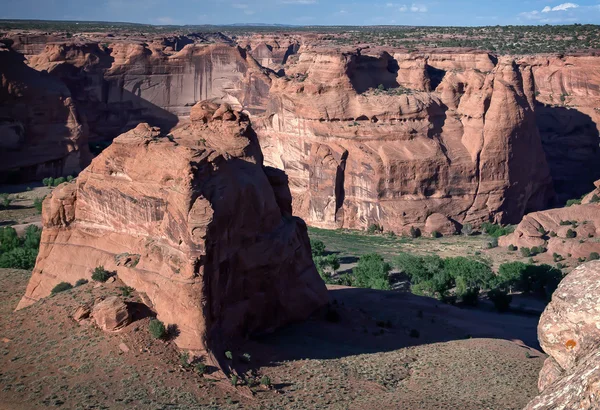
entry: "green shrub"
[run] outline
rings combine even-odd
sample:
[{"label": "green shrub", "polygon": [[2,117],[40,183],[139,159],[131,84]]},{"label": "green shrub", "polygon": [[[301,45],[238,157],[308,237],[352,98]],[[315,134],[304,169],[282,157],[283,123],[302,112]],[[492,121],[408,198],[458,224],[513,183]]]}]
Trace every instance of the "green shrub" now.
[{"label": "green shrub", "polygon": [[325,245],[322,241],[310,239],[311,250],[312,254],[313,257],[318,256],[323,256],[325,252]]},{"label": "green shrub", "polygon": [[66,181],[69,182],[73,181],[75,178],[74,176],[70,175],[66,177]]},{"label": "green shrub", "polygon": [[494,237],[492,237],[492,238],[487,244],[488,249],[490,249],[497,248],[499,244],[498,242],[498,238]]},{"label": "green shrub", "polygon": [[231,384],[234,386],[236,386],[238,382],[238,376],[234,374],[233,376],[232,374],[231,380]]},{"label": "green shrub", "polygon": [[48,178],[44,178],[42,181],[43,185],[47,187],[52,187],[54,183],[54,178],[50,177]]},{"label": "green shrub", "polygon": [[421,236],[421,232],[419,228],[415,228],[414,226],[411,226],[410,230],[410,234],[411,238],[417,238]]},{"label": "green shrub", "polygon": [[555,237],[557,236],[556,232],[552,231],[549,233],[550,238],[551,237]]},{"label": "green shrub", "polygon": [[482,228],[483,232],[493,237],[498,238],[502,236],[508,235],[514,231],[514,227],[509,225],[504,227],[503,226],[487,222],[482,224]]},{"label": "green shrub", "polygon": [[45,196],[41,198],[35,198],[34,201],[34,206],[38,213],[41,213],[42,211],[43,205],[43,201],[45,198]]},{"label": "green shrub", "polygon": [[594,194],[591,199],[590,202],[593,203],[599,203],[600,201],[600,197],[598,195]]},{"label": "green shrub", "polygon": [[261,379],[261,385],[268,387],[272,386],[271,385],[271,381],[268,375],[263,375]]},{"label": "green shrub", "polygon": [[52,186],[56,187],[61,184],[66,182],[66,178],[62,177],[61,177],[54,179]]},{"label": "green shrub", "polygon": [[547,234],[547,232],[544,228],[543,226],[539,226],[541,227],[537,227],[539,228],[537,229],[540,234],[545,235]]},{"label": "green shrub", "polygon": [[194,365],[194,370],[200,375],[201,375],[205,374],[207,369],[205,364],[201,362],[199,362]]},{"label": "green shrub", "polygon": [[119,288],[121,291],[122,296],[127,297],[128,297],[132,294],[135,289],[131,287],[127,286],[124,286]]},{"label": "green shrub", "polygon": [[575,238],[577,235],[577,233],[571,229],[569,229],[566,234],[566,237],[569,238]]},{"label": "green shrub", "polygon": [[84,285],[88,283],[88,280],[86,279],[80,279],[76,281],[75,286],[76,287],[78,287]]},{"label": "green shrub", "polygon": [[[464,284],[463,289],[456,289],[459,296],[469,290],[477,288],[489,288],[494,284],[495,276],[490,266],[476,260],[463,257],[455,257],[453,258],[448,258],[444,260],[444,269],[456,282],[456,286],[458,288],[460,284]],[[457,282],[459,278],[461,278],[461,282]]]},{"label": "green shrub", "polygon": [[561,220],[559,224],[562,226],[565,226],[572,225],[572,222],[569,220]]},{"label": "green shrub", "polygon": [[525,247],[521,247],[520,250],[521,255],[524,257],[528,257],[532,256],[532,253],[530,248]]},{"label": "green shrub", "polygon": [[371,224],[367,229],[367,233],[370,234],[382,233],[383,231],[383,227],[377,224]]},{"label": "green shrub", "polygon": [[353,285],[357,287],[385,290],[391,289],[388,275],[392,267],[387,263],[386,263],[380,255],[374,253],[361,256],[356,267],[353,270]]},{"label": "green shrub", "polygon": [[473,226],[469,223],[465,224],[464,224],[461,231],[463,235],[470,236],[474,233],[474,231]]},{"label": "green shrub", "polygon": [[62,282],[58,284],[51,290],[51,294],[54,294],[72,289],[73,287],[70,283],[64,282]]},{"label": "green shrub", "polygon": [[589,254],[588,260],[592,261],[593,260],[599,260],[600,258],[600,254],[597,252],[593,252]]},{"label": "green shrub", "polygon": [[566,207],[569,207],[574,205],[578,205],[582,203],[581,199],[571,199],[566,202]]},{"label": "green shrub", "polygon": [[432,238],[438,238],[442,237],[442,234],[441,233],[437,231],[433,231],[431,234]]},{"label": "green shrub", "polygon": [[180,353],[180,363],[183,368],[187,369],[191,367],[191,365],[189,362],[189,353],[187,352],[184,352]]},{"label": "green shrub", "polygon": [[105,270],[103,266],[99,266],[94,269],[94,271],[92,275],[92,280],[99,282],[106,282],[112,274],[106,270]]},{"label": "green shrub", "polygon": [[338,270],[340,266],[340,262],[338,256],[334,254],[332,254],[325,256],[314,256],[313,260],[319,274],[324,281],[329,284],[332,280],[332,273],[334,274]]},{"label": "green shrub", "polygon": [[22,245],[26,248],[35,250],[39,249],[39,245],[41,240],[41,236],[42,230],[35,225],[30,225],[26,228],[24,237],[22,241]]},{"label": "green shrub", "polygon": [[11,203],[12,203],[12,200],[7,193],[3,193],[1,194],[0,195],[0,207],[7,209],[9,208]]},{"label": "green shrub", "polygon": [[494,289],[488,292],[488,298],[493,302],[496,309],[500,312],[504,312],[508,311],[510,307],[510,303],[512,302],[512,296],[507,293],[506,291],[498,289]]},{"label": "green shrub", "polygon": [[11,227],[4,227],[0,229],[0,252],[7,252],[20,246],[20,242],[19,238],[15,229]]},{"label": "green shrub", "polygon": [[518,249],[515,245],[511,244],[508,246],[508,250],[512,252],[516,251]]},{"label": "green shrub", "polygon": [[231,351],[226,351],[225,353],[225,357],[229,360],[233,360],[233,355]]},{"label": "green shrub", "polygon": [[37,250],[31,249],[20,248],[16,248],[6,252],[0,254],[0,268],[8,268],[30,270],[34,268],[37,255]]},{"label": "green shrub", "polygon": [[251,355],[249,353],[245,353],[240,356],[240,360],[245,363],[250,363],[251,359]]},{"label": "green shrub", "polygon": [[149,331],[151,335],[154,339],[164,339],[167,335],[167,331],[165,326],[163,322],[162,322],[157,319],[151,319],[149,323]]}]

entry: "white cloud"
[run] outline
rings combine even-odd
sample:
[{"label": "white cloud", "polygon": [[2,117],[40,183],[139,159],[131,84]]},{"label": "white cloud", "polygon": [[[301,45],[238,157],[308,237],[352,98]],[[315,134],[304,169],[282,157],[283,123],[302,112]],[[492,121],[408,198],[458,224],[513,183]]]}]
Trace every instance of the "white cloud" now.
[{"label": "white cloud", "polygon": [[417,12],[424,13],[428,11],[428,10],[427,6],[421,4],[417,4],[413,3],[411,7],[411,11],[413,12]]},{"label": "white cloud", "polygon": [[560,11],[565,11],[571,9],[578,8],[579,6],[578,4],[572,3],[565,3],[552,7],[546,6],[542,11],[542,13],[546,13]]}]

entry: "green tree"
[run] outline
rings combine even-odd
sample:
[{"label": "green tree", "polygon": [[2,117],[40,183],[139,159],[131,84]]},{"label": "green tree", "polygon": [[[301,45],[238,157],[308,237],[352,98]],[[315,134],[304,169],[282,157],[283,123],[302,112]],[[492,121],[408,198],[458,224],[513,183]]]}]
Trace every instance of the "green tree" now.
[{"label": "green tree", "polygon": [[353,284],[358,287],[385,290],[391,289],[389,278],[389,273],[392,267],[387,263],[386,263],[380,255],[373,253],[362,256],[359,260],[357,265],[353,270],[354,279],[353,280]]}]

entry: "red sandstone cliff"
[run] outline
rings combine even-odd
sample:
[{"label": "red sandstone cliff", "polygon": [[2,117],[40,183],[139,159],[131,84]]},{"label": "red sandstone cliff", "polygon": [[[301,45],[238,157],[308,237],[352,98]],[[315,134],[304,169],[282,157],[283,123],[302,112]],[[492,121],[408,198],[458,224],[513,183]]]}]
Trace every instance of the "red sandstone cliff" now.
[{"label": "red sandstone cliff", "polygon": [[19,308],[23,308],[48,295],[55,285],[64,281],[72,283],[81,278],[90,278],[93,269],[99,265],[115,271],[126,284],[147,295],[160,319],[167,324],[177,324],[180,334],[175,340],[180,348],[204,350],[217,341],[223,349],[227,340],[259,331],[267,331],[291,321],[303,319],[328,301],[327,291],[312,262],[306,227],[302,220],[292,217],[290,199],[285,177],[280,171],[263,169],[260,146],[246,116],[225,106],[200,103],[192,109],[192,124],[181,125],[167,137],[145,123],[117,138],[74,182],[61,185],[44,202],[41,248],[33,274]]},{"label": "red sandstone cliff", "polygon": [[461,223],[482,221],[491,218],[499,222],[518,222],[526,210],[544,208],[553,197],[551,179],[535,121],[533,80],[531,70],[506,57],[495,63],[487,54],[460,56],[414,57],[398,60],[388,53],[365,55],[355,52],[340,54],[318,50],[301,52],[297,63],[286,68],[287,77],[276,80],[271,89],[271,100],[265,119],[258,131],[266,162],[289,173],[295,210],[311,224],[328,228],[363,228],[375,222],[388,230],[401,231],[411,225],[423,227],[430,215],[440,213]]}]

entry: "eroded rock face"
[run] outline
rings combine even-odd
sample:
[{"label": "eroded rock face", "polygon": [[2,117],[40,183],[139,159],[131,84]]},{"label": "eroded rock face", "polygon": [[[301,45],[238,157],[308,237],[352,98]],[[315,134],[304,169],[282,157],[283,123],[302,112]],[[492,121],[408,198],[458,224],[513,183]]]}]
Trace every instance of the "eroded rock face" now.
[{"label": "eroded rock face", "polygon": [[499,244],[505,247],[512,244],[518,247],[526,247],[545,246],[550,254],[556,253],[564,257],[569,255],[573,258],[587,258],[594,252],[600,253],[600,244],[597,240],[600,235],[600,203],[590,203],[532,213],[525,216],[512,234],[499,238]]},{"label": "eroded rock face", "polygon": [[66,83],[79,107],[86,115],[93,140],[109,140],[143,122],[160,127],[166,132],[177,124],[180,117],[186,117],[195,103],[202,100],[217,100],[252,113],[264,112],[271,80],[253,58],[242,49],[224,42],[213,44],[198,43],[186,38],[159,39],[149,43],[133,41],[117,41],[100,44],[96,42],[47,43],[45,50],[29,59],[30,66],[37,70],[45,70]]},{"label": "eroded rock face", "polygon": [[[306,227],[302,220],[292,217],[289,192],[285,195],[284,178],[268,177],[264,170],[261,150],[247,117],[225,105],[200,103],[192,109],[193,122],[182,125],[166,136],[156,128],[143,124],[116,139],[74,182],[61,185],[44,202],[42,244],[35,268],[20,309],[50,294],[50,290],[60,281],[74,282],[100,265],[111,271],[116,271],[122,281],[146,296],[164,324],[176,324],[180,332],[176,342],[182,348],[203,351],[219,341],[273,329],[291,321],[304,319],[328,300],[326,289],[313,264]],[[278,180],[275,190],[270,183]],[[269,175],[282,171],[270,170]]]},{"label": "eroded rock face", "polygon": [[22,55],[0,44],[0,182],[26,180],[38,180],[50,176],[54,177],[76,173],[88,164],[91,159],[87,143],[87,129],[69,90],[64,83],[44,73],[39,72],[27,66]]},{"label": "eroded rock face", "polygon": [[600,261],[593,261],[578,267],[565,277],[553,295],[552,300],[543,313],[538,326],[538,337],[543,350],[551,356],[546,362],[540,374],[539,386],[542,393],[527,406],[526,410],[553,409],[597,409],[600,402],[600,331],[597,326],[600,321]]},{"label": "eroded rock face", "polygon": [[[285,78],[274,80],[266,119],[258,129],[266,163],[284,170],[289,175],[295,210],[312,225],[328,228],[364,228],[375,222],[386,230],[402,232],[409,226],[423,227],[431,214],[440,214],[459,223],[477,223],[490,219],[500,222],[518,222],[526,211],[545,208],[553,198],[552,183],[535,121],[532,71],[507,57],[495,63],[487,54],[452,60],[451,56],[426,57],[380,54],[365,55],[357,52],[340,53],[304,50],[295,64],[288,65]],[[419,71],[415,76],[405,75],[413,67]]]}]

